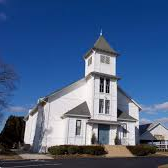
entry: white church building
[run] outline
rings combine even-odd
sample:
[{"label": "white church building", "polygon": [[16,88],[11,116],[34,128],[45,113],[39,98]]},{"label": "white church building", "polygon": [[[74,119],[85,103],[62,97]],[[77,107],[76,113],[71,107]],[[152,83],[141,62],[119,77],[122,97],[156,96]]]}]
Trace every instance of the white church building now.
[{"label": "white church building", "polygon": [[55,145],[71,144],[78,145],[90,145],[94,143],[99,144],[104,144],[113,145],[117,144],[126,145],[134,145],[138,143],[139,139],[139,113],[141,109],[140,105],[128,95],[123,90],[118,84],[119,77],[116,74],[116,62],[119,54],[111,47],[102,35],[100,36],[93,46],[84,56],[85,64],[85,76],[81,79],[71,84],[44,97],[39,99],[35,107],[29,111],[28,115],[25,116],[26,124],[24,140],[25,144],[30,144],[34,152],[45,152],[48,147]]}]

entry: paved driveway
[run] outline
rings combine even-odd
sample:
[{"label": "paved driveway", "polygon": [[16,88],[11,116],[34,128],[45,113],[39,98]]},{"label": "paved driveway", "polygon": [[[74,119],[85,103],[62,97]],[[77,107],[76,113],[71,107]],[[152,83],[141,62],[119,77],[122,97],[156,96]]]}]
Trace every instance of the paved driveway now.
[{"label": "paved driveway", "polygon": [[36,167],[43,168],[157,168],[158,166],[159,165],[168,163],[168,157],[143,157],[137,157],[133,158],[107,158],[85,159],[87,158],[81,159],[76,159],[56,160],[31,160],[11,161],[0,161],[0,167],[3,168],[25,168],[23,167],[30,168],[38,168]]}]

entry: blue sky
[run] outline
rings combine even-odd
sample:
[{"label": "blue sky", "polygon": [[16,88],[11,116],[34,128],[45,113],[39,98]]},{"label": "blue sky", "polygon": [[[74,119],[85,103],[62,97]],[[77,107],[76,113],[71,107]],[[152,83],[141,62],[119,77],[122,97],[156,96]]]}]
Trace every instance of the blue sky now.
[{"label": "blue sky", "polygon": [[6,119],[9,114],[22,115],[26,113],[28,108],[34,105],[39,97],[44,96],[53,91],[70,83],[79,79],[84,76],[84,65],[83,56],[87,50],[91,48],[98,37],[102,27],[103,34],[112,47],[121,54],[117,61],[117,73],[122,79],[119,83],[136,101],[145,108],[140,114],[142,122],[156,121],[160,121],[168,125],[168,89],[167,91],[168,81],[167,75],[168,69],[168,16],[168,1],[164,0],[107,0],[87,0],[83,1],[75,0],[70,1],[62,0],[0,0],[0,56],[6,62],[13,65],[20,77],[20,83],[12,98],[10,107],[4,114]]}]

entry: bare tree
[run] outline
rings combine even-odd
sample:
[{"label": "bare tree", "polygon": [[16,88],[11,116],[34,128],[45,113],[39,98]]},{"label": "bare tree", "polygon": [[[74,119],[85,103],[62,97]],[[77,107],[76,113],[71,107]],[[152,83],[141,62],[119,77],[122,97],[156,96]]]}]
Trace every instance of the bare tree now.
[{"label": "bare tree", "polygon": [[16,88],[16,82],[18,81],[18,77],[14,69],[11,65],[7,64],[5,64],[1,59],[0,61],[0,118],[2,118],[2,110],[8,107],[9,103],[9,98],[12,94],[12,93]]}]

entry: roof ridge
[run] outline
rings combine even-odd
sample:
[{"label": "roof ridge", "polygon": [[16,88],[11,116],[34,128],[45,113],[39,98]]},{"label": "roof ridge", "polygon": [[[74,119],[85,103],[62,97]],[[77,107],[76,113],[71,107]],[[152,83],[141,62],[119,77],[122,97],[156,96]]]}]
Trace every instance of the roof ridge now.
[{"label": "roof ridge", "polygon": [[100,35],[96,42],[95,41],[94,48],[108,52],[116,53],[117,55],[117,53],[110,45],[104,37],[103,35]]}]

